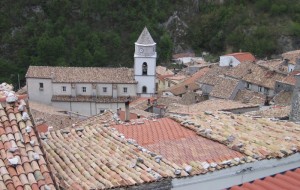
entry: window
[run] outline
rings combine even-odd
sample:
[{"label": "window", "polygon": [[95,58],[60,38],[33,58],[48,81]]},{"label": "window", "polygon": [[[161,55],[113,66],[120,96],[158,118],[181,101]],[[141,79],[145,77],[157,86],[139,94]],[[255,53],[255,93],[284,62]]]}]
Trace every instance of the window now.
[{"label": "window", "polygon": [[124,93],[127,93],[127,87],[124,87],[123,90]]},{"label": "window", "polygon": [[39,83],[39,90],[41,90],[42,91],[44,87],[43,83]]},{"label": "window", "polygon": [[146,62],[144,62],[142,66],[142,75],[147,75],[147,71],[148,67]]},{"label": "window", "polygon": [[251,84],[249,83],[247,83],[246,86],[246,88],[250,89],[251,88]]},{"label": "window", "polygon": [[105,112],[105,109],[101,109],[99,110],[100,114],[101,114]]},{"label": "window", "polygon": [[66,86],[62,86],[62,91],[65,92],[66,92]]},{"label": "window", "polygon": [[86,87],[82,87],[82,92],[86,92]]},{"label": "window", "polygon": [[261,92],[263,91],[263,87],[259,86],[258,87],[258,91]]},{"label": "window", "polygon": [[107,87],[103,87],[103,92],[106,93],[107,91]]},{"label": "window", "polygon": [[144,86],[142,88],[142,93],[147,93],[147,88],[148,87]]}]

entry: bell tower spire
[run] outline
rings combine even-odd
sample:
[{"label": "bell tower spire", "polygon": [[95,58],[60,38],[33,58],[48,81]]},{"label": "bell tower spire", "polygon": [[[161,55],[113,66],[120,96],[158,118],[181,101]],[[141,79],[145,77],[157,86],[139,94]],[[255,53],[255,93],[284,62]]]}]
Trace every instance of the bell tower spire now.
[{"label": "bell tower spire", "polygon": [[157,56],[156,49],[156,44],[150,34],[147,28],[145,27],[140,35],[138,39],[135,43],[134,63],[134,67],[135,79],[138,82],[137,87],[137,94],[143,97],[149,97],[154,95],[156,91],[155,87],[156,63]]}]

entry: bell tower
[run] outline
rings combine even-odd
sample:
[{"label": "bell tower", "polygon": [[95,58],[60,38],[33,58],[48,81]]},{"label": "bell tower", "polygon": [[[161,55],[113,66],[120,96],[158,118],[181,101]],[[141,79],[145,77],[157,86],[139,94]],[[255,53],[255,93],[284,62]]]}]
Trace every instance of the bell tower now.
[{"label": "bell tower", "polygon": [[142,96],[143,97],[150,97],[154,95],[156,91],[155,87],[156,81],[156,61],[157,57],[156,48],[156,44],[153,40],[146,26],[135,43],[134,64],[134,71],[135,79],[138,83],[137,84],[137,94]]}]

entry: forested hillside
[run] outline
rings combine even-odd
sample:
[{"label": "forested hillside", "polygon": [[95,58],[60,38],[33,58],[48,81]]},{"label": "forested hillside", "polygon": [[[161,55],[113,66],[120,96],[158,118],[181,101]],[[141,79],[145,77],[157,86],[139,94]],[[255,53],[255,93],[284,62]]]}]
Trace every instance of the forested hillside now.
[{"label": "forested hillside", "polygon": [[130,0],[126,1],[120,0],[30,0],[0,0],[0,81],[5,81],[17,84],[17,73],[24,83],[24,75],[29,65],[70,66],[124,66],[131,67],[133,63],[134,44],[143,28],[147,26],[152,36],[158,45],[157,49],[160,63],[169,61],[172,54],[184,51],[195,51],[199,56],[203,50],[216,55],[227,52],[243,50],[253,52],[256,56],[264,57],[300,47],[300,2],[296,0],[205,0]]}]

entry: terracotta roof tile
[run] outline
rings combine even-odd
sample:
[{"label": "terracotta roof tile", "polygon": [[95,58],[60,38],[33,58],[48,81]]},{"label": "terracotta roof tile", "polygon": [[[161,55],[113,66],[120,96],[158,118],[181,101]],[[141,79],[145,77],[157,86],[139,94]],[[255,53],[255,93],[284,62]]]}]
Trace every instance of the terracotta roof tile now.
[{"label": "terracotta roof tile", "polygon": [[160,76],[172,76],[175,74],[169,69],[167,69],[167,67],[160,66],[156,66],[156,74]]},{"label": "terracotta roof tile", "polygon": [[[98,97],[88,96],[76,96],[76,97],[61,95],[53,95],[51,101],[58,101],[56,102],[64,101],[81,102],[88,102],[105,103],[123,103],[127,101],[128,96],[120,96],[116,98],[114,98],[110,96],[105,97],[105,96]],[[136,97],[130,97],[134,99]]]},{"label": "terracotta roof tile", "polygon": [[251,61],[255,61],[256,60],[255,58],[251,53],[247,52],[239,52],[237,53],[233,53],[225,55],[226,56],[232,56],[234,57],[241,62]]},{"label": "terracotta roof tile", "polygon": [[125,137],[134,139],[145,148],[151,151],[161,154],[165,158],[184,168],[184,167],[188,165],[192,166],[193,170],[192,174],[205,173],[207,168],[204,169],[202,164],[205,162],[210,163],[216,162],[218,165],[222,161],[228,160],[236,158],[242,159],[244,155],[230,149],[225,146],[197,135],[197,133],[183,127],[178,123],[168,118],[161,118],[163,119],[151,120],[140,119],[128,125],[126,124],[112,126],[125,135]]},{"label": "terracotta roof tile", "polygon": [[238,91],[236,97],[234,99],[235,101],[239,101],[243,103],[258,104],[264,104],[266,97],[266,96],[260,93],[252,91],[245,89]]},{"label": "terracotta roof tile", "polygon": [[238,186],[234,186],[229,189],[231,190],[244,190],[253,189],[257,190],[261,189],[265,190],[266,189],[278,190],[285,189],[292,189],[296,190],[299,189],[300,185],[300,170],[298,167],[298,169],[285,172],[282,174],[275,174],[277,175],[267,177],[263,179],[258,179],[252,182],[248,182]]},{"label": "terracotta roof tile", "polygon": [[92,67],[60,67],[38,66],[30,66],[25,77],[30,78],[45,78],[52,79],[52,82],[60,82],[77,83],[81,82],[96,83],[135,83],[133,69],[127,68],[114,68]]},{"label": "terracotta roof tile", "polygon": [[300,129],[298,125],[291,122],[281,121],[274,121],[264,118],[259,118],[243,115],[236,115],[231,113],[213,112],[206,111],[190,117],[173,116],[174,119],[182,123],[182,125],[198,132],[198,134],[205,137],[219,142],[233,149],[243,153],[257,160],[275,158],[282,158],[293,154],[299,151],[299,145],[298,137],[300,133]]},{"label": "terracotta roof tile", "polygon": [[300,57],[300,50],[293,50],[295,51],[290,51],[282,54],[283,59],[287,59],[290,61],[288,62],[295,65],[296,63],[296,59]]},{"label": "terracotta roof tile", "polygon": [[[107,188],[131,186],[158,180],[164,177],[175,177],[175,168],[167,159],[163,159],[160,163],[156,162],[154,157],[148,152],[143,151],[136,146],[129,140],[125,139],[123,135],[103,123],[92,120],[77,123],[75,128],[66,128],[62,130],[52,131],[43,142],[45,148],[55,176],[60,179],[60,184],[65,188],[86,189],[97,188],[102,189]],[[184,170],[181,175],[188,175]]]},{"label": "terracotta roof tile", "polygon": [[169,104],[167,112],[171,113],[188,114],[192,114],[190,115],[201,113],[207,110],[214,111],[228,111],[236,109],[245,108],[257,107],[259,105],[253,104],[247,104],[236,101],[219,99],[214,99],[212,100],[208,100],[191,105]]},{"label": "terracotta roof tile", "polygon": [[239,81],[235,79],[227,78],[220,77],[219,82],[214,86],[212,91],[210,92],[210,96],[218,98],[227,99],[229,99],[233,94],[233,93],[237,86],[239,82]]},{"label": "terracotta roof tile", "polygon": [[274,89],[275,87],[275,82],[278,81],[282,80],[286,75],[285,73],[272,70],[262,66],[255,63],[242,63],[232,68],[224,75],[237,79],[241,79],[242,80],[250,83],[259,85],[270,89]]},{"label": "terracotta roof tile", "polygon": [[300,71],[294,71],[290,73],[289,72],[288,76],[287,76],[281,80],[279,80],[279,82],[287,84],[294,86],[296,83],[296,78],[294,76],[300,73]]},{"label": "terracotta roof tile", "polygon": [[[177,96],[178,95],[186,93],[188,90],[193,91],[199,89],[200,87],[196,82],[204,76],[210,69],[209,67],[205,67],[194,74],[190,77],[186,79],[182,82],[163,91],[169,91],[173,93],[173,94]],[[185,87],[188,86],[188,89]]]},{"label": "terracotta roof tile", "polygon": [[[31,180],[36,180],[36,176],[31,176],[32,171],[31,166],[33,164],[35,171],[39,171],[41,167],[38,163],[34,164],[33,154],[36,152],[40,154],[39,159],[43,161],[44,166],[46,167],[46,163],[43,156],[40,145],[38,141],[31,120],[27,118],[22,118],[22,114],[29,109],[26,109],[22,112],[18,111],[18,105],[26,103],[23,101],[19,101],[9,104],[0,104],[1,119],[0,124],[0,149],[1,153],[0,162],[0,179],[3,179],[3,183],[0,183],[1,189],[31,189],[30,184]],[[35,138],[35,144],[28,143]],[[48,184],[45,180],[41,180],[44,184]],[[55,189],[54,185],[51,189]]]}]

